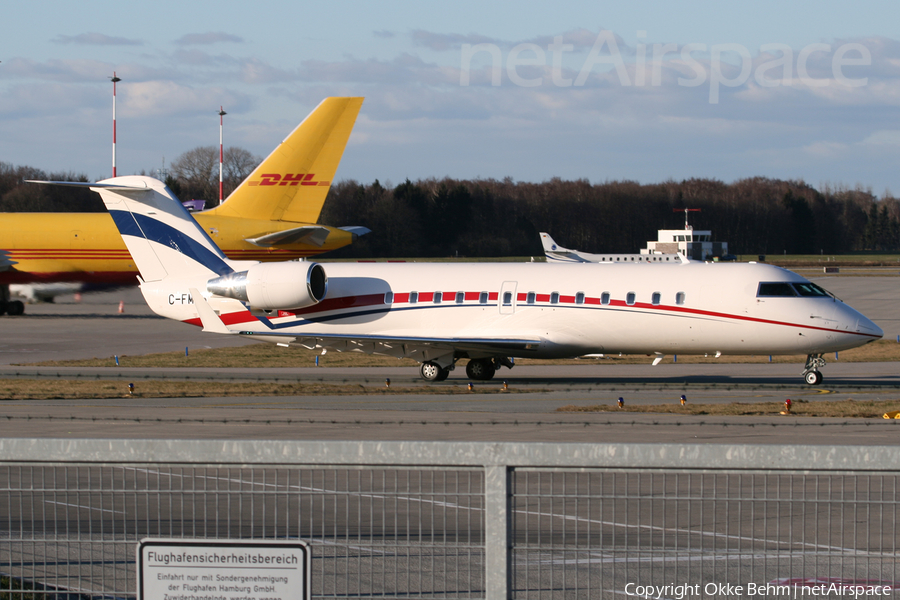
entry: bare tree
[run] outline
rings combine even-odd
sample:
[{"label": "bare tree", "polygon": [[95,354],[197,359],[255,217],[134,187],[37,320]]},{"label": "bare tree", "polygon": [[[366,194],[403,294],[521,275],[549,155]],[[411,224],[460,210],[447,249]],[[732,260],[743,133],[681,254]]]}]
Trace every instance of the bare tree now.
[{"label": "bare tree", "polygon": [[[181,191],[180,196],[181,200],[196,199],[204,199],[211,202],[218,198],[218,182],[219,176],[218,157],[218,148],[214,146],[202,146],[186,151],[173,161],[170,167],[170,176],[176,180]],[[229,147],[224,152],[223,175],[224,192],[227,197],[256,167],[262,159],[253,155],[245,149],[238,147]]]},{"label": "bare tree", "polygon": [[197,199],[213,200],[217,195],[217,177],[213,180],[214,167],[217,161],[217,152],[215,146],[203,146],[186,151],[173,161],[170,167],[170,173],[180,184],[182,191],[182,200]]}]

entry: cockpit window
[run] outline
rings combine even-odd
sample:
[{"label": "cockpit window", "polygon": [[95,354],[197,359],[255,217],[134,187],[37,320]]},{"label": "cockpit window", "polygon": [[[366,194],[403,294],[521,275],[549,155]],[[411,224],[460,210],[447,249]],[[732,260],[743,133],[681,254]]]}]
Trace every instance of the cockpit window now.
[{"label": "cockpit window", "polygon": [[797,294],[791,284],[786,282],[760,282],[757,297],[796,297]]},{"label": "cockpit window", "polygon": [[794,288],[800,296],[811,297],[826,297],[830,295],[821,287],[811,282],[805,283],[796,283],[792,284]]},{"label": "cockpit window", "polygon": [[833,295],[814,283],[808,282],[797,282],[793,283],[783,282],[760,282],[757,297],[829,297],[837,299]]}]

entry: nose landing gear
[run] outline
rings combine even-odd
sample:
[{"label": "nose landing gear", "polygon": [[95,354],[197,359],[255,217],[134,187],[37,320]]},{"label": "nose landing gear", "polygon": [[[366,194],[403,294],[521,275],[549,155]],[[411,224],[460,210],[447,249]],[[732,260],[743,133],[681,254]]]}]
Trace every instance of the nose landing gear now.
[{"label": "nose landing gear", "polygon": [[808,354],[804,370],[802,374],[806,383],[810,385],[817,385],[821,384],[823,380],[823,376],[819,369],[825,366],[826,363],[821,354]]}]

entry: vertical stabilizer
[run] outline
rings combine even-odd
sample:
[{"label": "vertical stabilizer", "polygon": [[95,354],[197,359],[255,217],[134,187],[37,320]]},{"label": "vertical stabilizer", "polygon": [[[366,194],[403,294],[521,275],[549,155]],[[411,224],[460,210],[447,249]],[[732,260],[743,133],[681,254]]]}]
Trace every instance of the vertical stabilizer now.
[{"label": "vertical stabilizer", "polygon": [[222,205],[205,213],[250,219],[273,220],[308,223],[316,223],[363,101],[362,97],[331,97],[324,100],[234,191]]},{"label": "vertical stabilizer", "polygon": [[99,193],[115,223],[144,281],[149,282],[160,281],[171,275],[180,278],[197,276],[206,278],[233,272],[229,261],[162,181],[140,175],[114,178],[90,184],[91,189]]}]

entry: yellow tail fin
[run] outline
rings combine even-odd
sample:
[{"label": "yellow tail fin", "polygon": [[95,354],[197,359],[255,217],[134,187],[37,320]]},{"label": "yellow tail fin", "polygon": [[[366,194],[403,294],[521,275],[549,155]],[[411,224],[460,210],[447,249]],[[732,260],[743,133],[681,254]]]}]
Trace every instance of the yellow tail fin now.
[{"label": "yellow tail fin", "polygon": [[249,219],[274,220],[308,223],[316,223],[363,101],[361,97],[331,97],[324,100],[234,191],[222,205],[204,213]]}]

